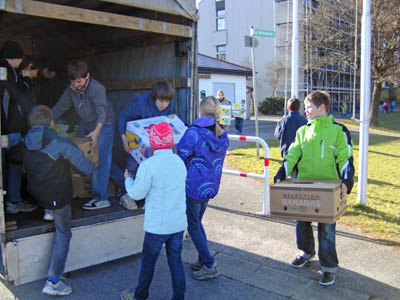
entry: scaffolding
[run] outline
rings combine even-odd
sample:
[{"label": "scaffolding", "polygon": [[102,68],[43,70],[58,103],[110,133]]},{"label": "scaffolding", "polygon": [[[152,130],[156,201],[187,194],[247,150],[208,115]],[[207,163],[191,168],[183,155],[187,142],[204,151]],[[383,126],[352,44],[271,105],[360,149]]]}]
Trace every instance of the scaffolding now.
[{"label": "scaffolding", "polygon": [[[299,98],[305,97],[309,93],[315,90],[323,90],[329,92],[331,99],[331,113],[337,113],[342,112],[342,104],[346,103],[347,109],[346,113],[351,111],[352,107],[353,97],[359,104],[359,73],[348,66],[343,68],[340,61],[333,63],[327,63],[322,66],[317,66],[313,65],[313,61],[319,54],[311,42],[314,28],[311,25],[310,18],[317,6],[315,0],[302,0],[299,10],[299,91]],[[286,100],[290,96],[291,50],[292,22],[292,0],[275,0],[274,10],[276,35],[275,48],[275,61],[282,61],[285,68],[285,78],[280,79],[277,90],[278,94],[284,96]],[[353,26],[348,20],[341,19],[339,15],[338,21],[346,25]],[[347,30],[346,34],[355,35]],[[357,105],[356,111],[360,111]],[[334,49],[325,49],[331,51]]]}]

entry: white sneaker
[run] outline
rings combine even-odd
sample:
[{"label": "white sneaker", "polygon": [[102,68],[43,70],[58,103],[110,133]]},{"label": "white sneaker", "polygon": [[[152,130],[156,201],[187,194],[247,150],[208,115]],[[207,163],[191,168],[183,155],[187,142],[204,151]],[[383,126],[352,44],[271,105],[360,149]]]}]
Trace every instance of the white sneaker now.
[{"label": "white sneaker", "polygon": [[121,196],[120,201],[119,203],[125,208],[129,210],[134,210],[138,208],[135,200],[128,195],[128,193],[124,194],[126,195]]},{"label": "white sneaker", "polygon": [[82,209],[89,210],[94,210],[99,209],[106,208],[111,206],[111,202],[108,200],[99,200],[95,198],[93,198],[93,199],[86,203],[82,206]]},{"label": "white sneaker", "polygon": [[52,210],[46,209],[45,208],[44,213],[43,219],[47,221],[54,221],[54,211]]},{"label": "white sneaker", "polygon": [[72,288],[64,283],[64,282],[60,280],[55,284],[54,285],[51,281],[47,280],[44,287],[42,291],[42,293],[50,295],[56,295],[63,296],[68,295],[72,292]]}]

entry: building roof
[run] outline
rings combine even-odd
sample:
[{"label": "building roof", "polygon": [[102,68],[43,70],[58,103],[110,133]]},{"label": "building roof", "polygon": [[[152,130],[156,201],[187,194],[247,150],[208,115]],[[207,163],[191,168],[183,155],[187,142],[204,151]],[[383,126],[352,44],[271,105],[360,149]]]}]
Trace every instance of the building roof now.
[{"label": "building roof", "polygon": [[247,68],[242,66],[225,61],[222,61],[212,57],[201,54],[197,54],[198,64],[198,72],[202,74],[208,74],[213,73],[233,75],[252,76],[252,69]]}]

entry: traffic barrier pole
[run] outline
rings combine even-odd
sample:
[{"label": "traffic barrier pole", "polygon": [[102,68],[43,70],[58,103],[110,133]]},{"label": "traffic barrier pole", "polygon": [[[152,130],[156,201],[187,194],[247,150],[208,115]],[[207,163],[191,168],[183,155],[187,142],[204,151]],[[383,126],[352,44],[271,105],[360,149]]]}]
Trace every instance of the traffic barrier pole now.
[{"label": "traffic barrier pole", "polygon": [[223,173],[237,176],[255,178],[264,180],[264,192],[263,211],[263,215],[265,216],[270,214],[270,204],[269,181],[269,149],[268,145],[265,140],[259,137],[253,136],[232,135],[228,135],[229,140],[241,141],[248,142],[254,142],[262,145],[264,149],[264,174],[249,173],[238,171],[223,169]]}]

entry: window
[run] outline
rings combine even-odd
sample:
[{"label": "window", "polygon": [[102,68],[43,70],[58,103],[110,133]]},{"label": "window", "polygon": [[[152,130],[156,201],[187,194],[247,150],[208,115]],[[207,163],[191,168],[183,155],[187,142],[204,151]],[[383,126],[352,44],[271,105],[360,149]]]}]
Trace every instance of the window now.
[{"label": "window", "polygon": [[226,59],[226,45],[220,45],[216,46],[216,57],[218,60],[222,60],[225,61]]},{"label": "window", "polygon": [[225,30],[225,1],[223,0],[218,0],[220,1],[216,1],[216,31]]}]

